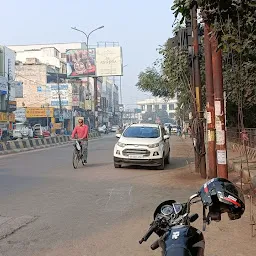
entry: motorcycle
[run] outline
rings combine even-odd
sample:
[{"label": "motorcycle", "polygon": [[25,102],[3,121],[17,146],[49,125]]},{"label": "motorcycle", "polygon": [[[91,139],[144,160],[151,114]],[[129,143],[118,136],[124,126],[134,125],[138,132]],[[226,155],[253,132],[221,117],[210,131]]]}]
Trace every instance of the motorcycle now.
[{"label": "motorcycle", "polygon": [[151,249],[155,250],[160,247],[161,247],[164,256],[194,256],[203,255],[204,247],[204,237],[201,231],[191,226],[190,224],[198,219],[199,215],[197,214],[190,214],[190,206],[195,203],[201,201],[201,199],[195,202],[191,202],[195,199],[199,197],[199,194],[195,194],[189,198],[188,203],[179,203],[174,200],[170,200],[162,202],[156,209],[154,213],[154,221],[150,225],[150,227],[148,231],[139,242],[141,244],[147,241],[150,236],[155,232],[160,238],[151,245]]},{"label": "motorcycle", "polygon": [[[221,214],[227,213],[230,220],[236,220],[242,217],[245,210],[245,205],[244,196],[241,189],[226,179],[220,178],[213,178],[202,186],[198,193],[191,196],[186,203],[179,203],[174,200],[163,201],[156,209],[154,213],[154,220],[151,224],[149,230],[139,242],[140,244],[148,240],[149,237],[155,232],[160,238],[151,245],[151,249],[154,250],[161,247],[163,256],[203,256],[204,254],[205,240],[202,232],[190,225],[200,217],[197,213],[193,214],[190,214],[191,205],[200,202],[203,204],[203,231],[207,230],[205,225],[209,225],[212,221],[221,221]],[[208,209],[208,215],[205,214]]]}]

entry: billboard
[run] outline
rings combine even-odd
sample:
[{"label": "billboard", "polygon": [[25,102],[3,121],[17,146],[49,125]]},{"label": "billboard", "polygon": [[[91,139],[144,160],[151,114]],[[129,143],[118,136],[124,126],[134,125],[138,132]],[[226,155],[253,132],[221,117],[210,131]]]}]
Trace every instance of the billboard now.
[{"label": "billboard", "polygon": [[122,52],[122,48],[120,47],[104,47],[100,48],[96,48],[96,66],[97,68],[96,73],[98,77],[115,76],[122,76],[123,74],[123,70],[122,65],[123,67]]},{"label": "billboard", "polygon": [[0,95],[7,94],[8,92],[8,85],[7,78],[3,76],[0,76]]},{"label": "billboard", "polygon": [[23,83],[21,82],[14,81],[16,82],[14,82],[15,86],[15,98],[23,98]]},{"label": "billboard", "polygon": [[95,76],[96,74],[96,52],[94,48],[90,48],[87,55],[87,50],[85,49],[80,49],[68,50],[66,51],[67,69],[67,77],[70,78],[74,77]]},{"label": "billboard", "polygon": [[69,85],[67,84],[62,84],[56,85],[58,84],[53,84],[51,85],[50,86],[50,93],[51,91],[50,104],[52,106],[59,106],[59,95],[60,93],[60,97],[62,106],[68,106],[69,104],[69,94],[70,96],[69,89]]},{"label": "billboard", "polygon": [[84,108],[85,100],[85,85],[84,87],[82,81],[78,80],[75,81],[71,81],[72,91],[72,106],[77,107],[79,107]]},{"label": "billboard", "polygon": [[19,108],[13,112],[15,115],[15,119],[20,122],[25,122],[26,120],[26,109],[24,108]]}]

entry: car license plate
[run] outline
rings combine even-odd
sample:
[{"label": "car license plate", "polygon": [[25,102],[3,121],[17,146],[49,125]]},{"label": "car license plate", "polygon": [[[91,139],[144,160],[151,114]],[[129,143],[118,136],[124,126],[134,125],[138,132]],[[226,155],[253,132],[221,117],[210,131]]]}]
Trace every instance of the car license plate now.
[{"label": "car license plate", "polygon": [[144,157],[141,155],[129,155],[129,158],[132,159],[141,159]]}]

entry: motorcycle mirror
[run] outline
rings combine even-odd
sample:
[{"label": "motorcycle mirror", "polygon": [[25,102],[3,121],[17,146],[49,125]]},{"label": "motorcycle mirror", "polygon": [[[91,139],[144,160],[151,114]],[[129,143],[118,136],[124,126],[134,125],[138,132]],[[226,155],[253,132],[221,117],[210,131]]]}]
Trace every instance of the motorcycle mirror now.
[{"label": "motorcycle mirror", "polygon": [[191,223],[196,221],[199,217],[200,216],[196,213],[197,214],[193,214],[189,216],[189,219]]}]

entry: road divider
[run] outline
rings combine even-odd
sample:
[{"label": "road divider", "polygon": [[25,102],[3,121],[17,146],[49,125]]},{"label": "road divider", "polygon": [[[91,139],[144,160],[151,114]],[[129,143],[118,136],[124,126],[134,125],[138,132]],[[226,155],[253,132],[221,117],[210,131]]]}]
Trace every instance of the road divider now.
[{"label": "road divider", "polygon": [[[0,155],[3,155],[17,153],[27,151],[31,151],[36,149],[40,149],[57,146],[72,143],[70,136],[62,135],[58,136],[42,138],[25,139],[8,141],[0,142]],[[97,138],[101,136],[99,132],[93,132],[89,134],[89,140]]]}]

